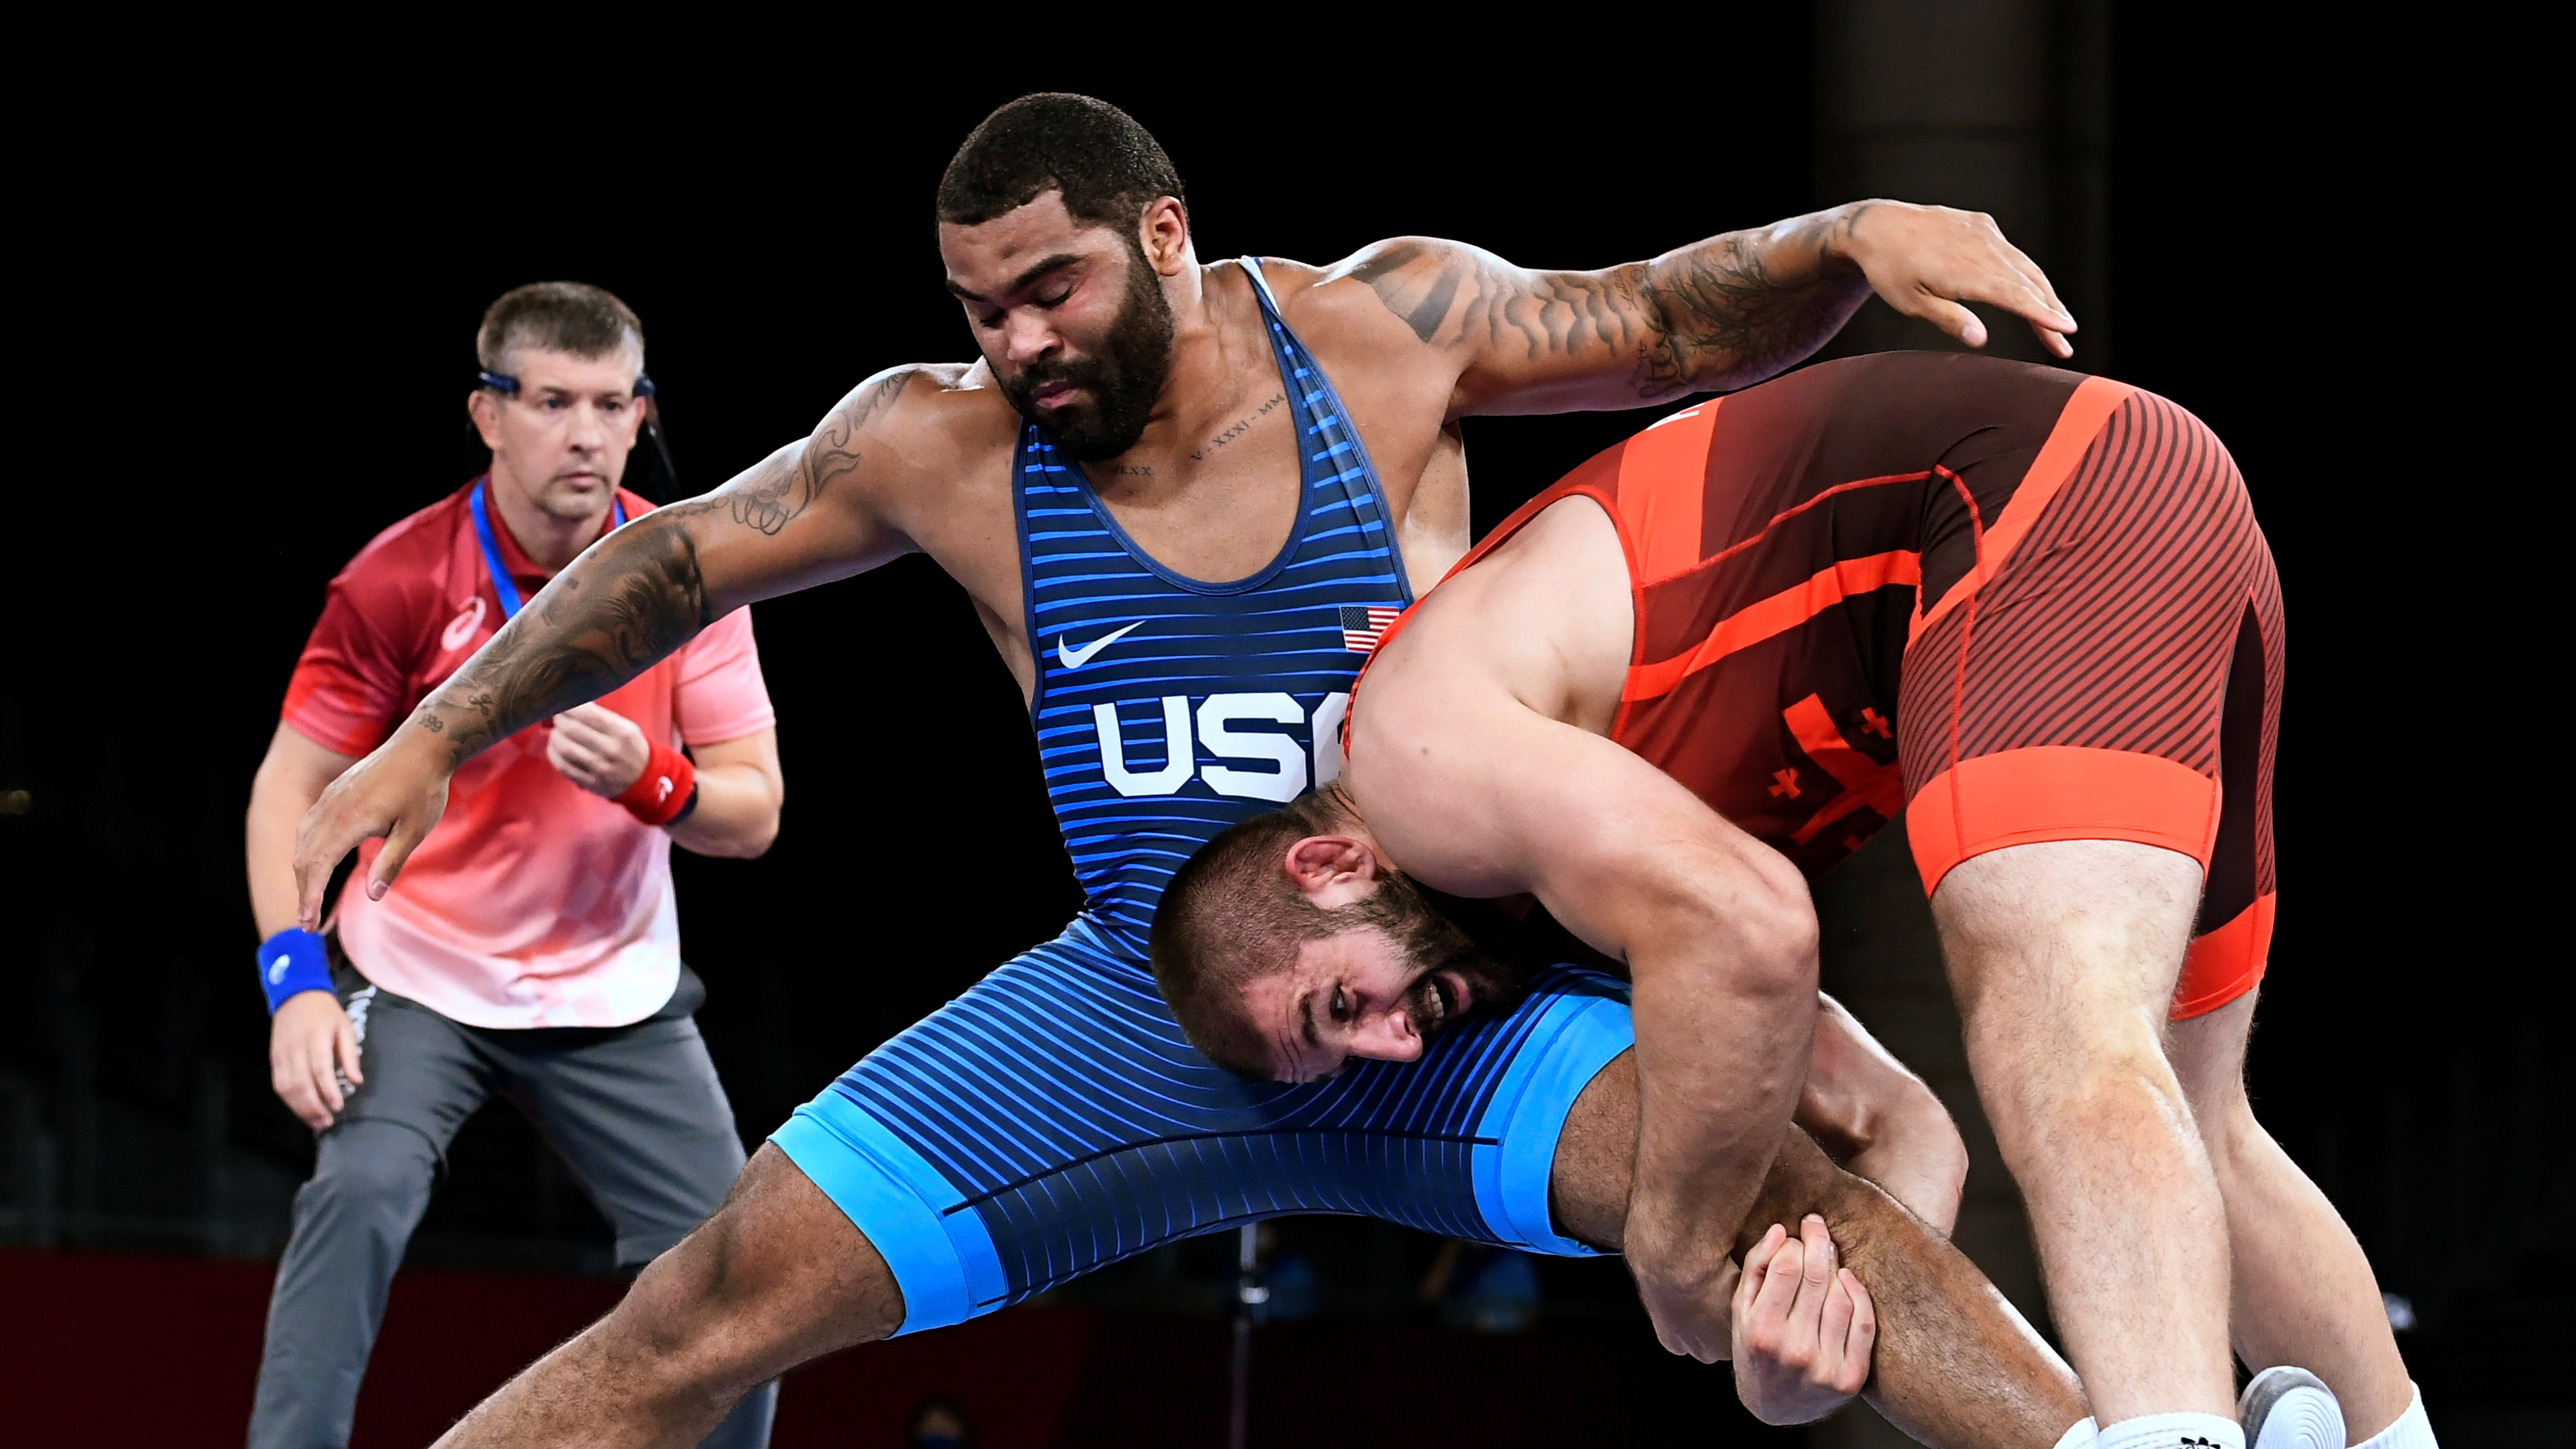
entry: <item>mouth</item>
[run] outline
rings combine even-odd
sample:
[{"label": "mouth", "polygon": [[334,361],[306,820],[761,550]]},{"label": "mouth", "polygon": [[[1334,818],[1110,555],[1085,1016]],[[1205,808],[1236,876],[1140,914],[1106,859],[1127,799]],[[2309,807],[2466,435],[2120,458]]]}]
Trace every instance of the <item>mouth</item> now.
[{"label": "mouth", "polygon": [[1469,993],[1463,982],[1445,973],[1435,972],[1425,978],[1424,1026],[1426,1035],[1437,1030],[1452,1016],[1464,1012],[1471,1004]]},{"label": "mouth", "polygon": [[1052,408],[1061,406],[1072,398],[1078,390],[1075,384],[1063,381],[1052,381],[1041,384],[1032,390],[1029,396],[1033,405],[1042,408]]}]

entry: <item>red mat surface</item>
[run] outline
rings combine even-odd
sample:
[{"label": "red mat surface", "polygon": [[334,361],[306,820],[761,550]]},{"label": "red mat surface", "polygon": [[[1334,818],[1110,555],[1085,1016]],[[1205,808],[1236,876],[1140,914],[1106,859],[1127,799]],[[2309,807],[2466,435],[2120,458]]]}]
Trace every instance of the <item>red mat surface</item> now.
[{"label": "red mat surface", "polygon": [[[1697,1449],[1775,1441],[1736,1406],[1725,1370],[1700,1368],[1619,1336],[1486,1338],[1345,1321],[1264,1327],[1255,1342],[1255,1449],[1542,1445],[1689,1442]],[[776,1449],[901,1449],[912,1410],[933,1391],[955,1398],[972,1415],[979,1449],[1142,1449],[1223,1444],[1229,1328],[1218,1320],[1103,1315],[1085,1310],[1026,1306],[958,1327],[842,1353],[790,1376],[782,1397]],[[272,1268],[266,1264],[98,1255],[0,1252],[0,1445],[233,1449],[243,1443]],[[356,1418],[355,1449],[418,1449],[516,1370],[611,1307],[623,1285],[595,1279],[416,1271],[399,1276]]]}]

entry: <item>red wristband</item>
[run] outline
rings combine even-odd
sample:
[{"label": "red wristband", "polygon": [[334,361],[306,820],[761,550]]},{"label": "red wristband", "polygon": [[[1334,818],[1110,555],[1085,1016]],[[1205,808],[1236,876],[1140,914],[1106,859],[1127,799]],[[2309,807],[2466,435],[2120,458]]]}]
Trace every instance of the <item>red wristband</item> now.
[{"label": "red wristband", "polygon": [[614,799],[640,821],[651,826],[665,825],[679,815],[690,800],[694,783],[694,765],[684,753],[668,744],[655,744],[643,771],[633,785]]}]

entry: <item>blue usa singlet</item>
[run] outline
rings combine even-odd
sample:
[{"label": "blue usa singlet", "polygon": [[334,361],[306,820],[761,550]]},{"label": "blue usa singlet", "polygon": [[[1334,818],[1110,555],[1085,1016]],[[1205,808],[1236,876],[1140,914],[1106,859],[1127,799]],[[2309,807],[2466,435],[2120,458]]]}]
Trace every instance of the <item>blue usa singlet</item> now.
[{"label": "blue usa singlet", "polygon": [[1302,501],[1282,547],[1264,568],[1242,579],[1214,584],[1177,575],[1134,546],[1080,473],[1033,424],[1025,425],[1018,457],[1019,526],[1030,639],[1039,667],[1032,712],[1047,787],[1094,924],[1141,954],[1162,888],[1198,846],[1236,821],[1285,803],[1340,774],[1339,727],[1352,680],[1379,632],[1412,600],[1372,467],[1325,377],[1272,311],[1264,291],[1264,313],[1284,387],[1260,412],[1288,409],[1301,434]]},{"label": "blue usa singlet", "polygon": [[1584,972],[1552,971],[1514,1012],[1447,1031],[1417,1065],[1365,1064],[1307,1086],[1244,1082],[1191,1050],[1154,988],[1145,950],[1153,911],[1165,884],[1193,852],[1231,823],[1278,806],[1340,773],[1339,724],[1357,668],[1410,594],[1376,474],[1327,377],[1281,319],[1256,263],[1246,260],[1282,380],[1268,411],[1285,408],[1300,440],[1300,506],[1277,556],[1249,577],[1214,583],[1175,574],[1130,541],[1081,472],[1034,424],[1024,424],[1013,473],[1029,638],[1038,666],[1031,713],[1050,797],[1087,902],[1065,934],[1018,957],[848,1071],[772,1139],[866,1232],[904,1289],[907,1332],[986,1312],[1156,1243],[1283,1212],[1366,1212],[1446,1234],[1562,1252],[1584,1251],[1552,1230],[1545,1201],[1555,1139],[1573,1095],[1629,1041],[1623,987]]}]

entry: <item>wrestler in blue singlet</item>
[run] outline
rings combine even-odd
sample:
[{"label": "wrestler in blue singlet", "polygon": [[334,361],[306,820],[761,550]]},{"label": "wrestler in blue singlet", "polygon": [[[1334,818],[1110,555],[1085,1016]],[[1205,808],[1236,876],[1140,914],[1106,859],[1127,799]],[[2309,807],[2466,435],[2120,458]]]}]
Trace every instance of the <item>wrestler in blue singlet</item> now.
[{"label": "wrestler in blue singlet", "polygon": [[902,1287],[906,1332],[962,1321],[1163,1242],[1288,1212],[1357,1212],[1448,1235],[1562,1254],[1590,1251],[1553,1231],[1547,1198],[1556,1142],[1576,1093],[1632,1040],[1624,985],[1572,968],[1545,972],[1515,1011],[1443,1032],[1419,1064],[1366,1063],[1305,1086],[1243,1082],[1192,1051],[1155,989],[1146,952],[1152,911],[1172,873],[1215,833],[1339,775],[1339,723],[1365,650],[1411,595],[1374,470],[1323,372],[1281,320],[1255,260],[1246,259],[1300,432],[1304,505],[1271,564],[1243,579],[1211,584],[1166,570],[1128,539],[1078,469],[1027,423],[1014,459],[1028,636],[1039,668],[1031,709],[1048,788],[1087,906],[1062,935],[1021,955],[854,1066],[771,1138],[868,1236]]}]

